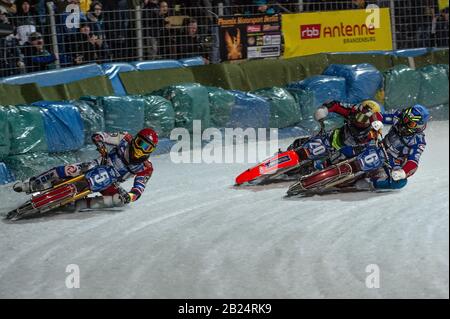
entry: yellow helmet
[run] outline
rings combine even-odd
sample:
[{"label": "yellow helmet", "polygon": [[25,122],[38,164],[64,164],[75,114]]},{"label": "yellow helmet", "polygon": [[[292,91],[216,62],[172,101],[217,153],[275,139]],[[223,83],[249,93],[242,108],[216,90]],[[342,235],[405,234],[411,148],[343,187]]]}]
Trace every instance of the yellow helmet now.
[{"label": "yellow helmet", "polygon": [[377,113],[381,113],[381,107],[379,103],[375,101],[371,100],[365,100],[356,106],[356,111],[354,115],[353,121],[352,121],[354,125],[360,128],[366,128],[370,126],[372,116]]},{"label": "yellow helmet", "polygon": [[381,107],[379,103],[373,100],[366,100],[362,102],[361,102],[359,106],[359,110],[362,112],[366,113],[367,112],[372,112],[372,114],[381,112]]}]

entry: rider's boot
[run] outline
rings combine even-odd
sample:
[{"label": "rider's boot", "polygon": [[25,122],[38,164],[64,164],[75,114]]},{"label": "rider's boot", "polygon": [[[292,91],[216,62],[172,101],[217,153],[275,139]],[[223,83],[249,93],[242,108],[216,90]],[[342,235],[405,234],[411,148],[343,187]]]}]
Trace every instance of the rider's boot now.
[{"label": "rider's boot", "polygon": [[46,190],[51,188],[55,184],[62,180],[58,175],[58,174],[56,169],[52,169],[42,174],[34,177],[32,177],[24,181],[16,182],[13,186],[13,190],[17,192],[24,192],[29,194]]},{"label": "rider's boot", "polygon": [[357,190],[366,191],[374,191],[375,189],[375,188],[370,178],[364,178],[359,180],[355,183],[355,187]]},{"label": "rider's boot", "polygon": [[16,192],[23,192],[27,194],[29,194],[41,191],[48,189],[52,187],[52,183],[49,181],[40,184],[36,178],[31,178],[24,181],[20,181],[16,182],[13,186],[13,190]]},{"label": "rider's boot", "polygon": [[24,181],[20,181],[16,182],[13,186],[13,190],[16,192],[21,193],[19,192],[24,192],[28,194],[31,193],[31,188],[30,181],[28,180]]}]

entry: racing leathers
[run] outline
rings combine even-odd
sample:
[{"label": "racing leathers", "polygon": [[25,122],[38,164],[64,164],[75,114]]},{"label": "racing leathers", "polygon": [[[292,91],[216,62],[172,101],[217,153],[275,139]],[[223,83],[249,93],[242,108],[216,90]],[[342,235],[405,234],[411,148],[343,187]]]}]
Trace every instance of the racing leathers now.
[{"label": "racing leathers", "polygon": [[[101,192],[102,196],[90,197],[81,200],[76,203],[77,209],[101,208],[119,206],[138,200],[144,192],[147,183],[153,172],[153,167],[150,161],[146,160],[141,163],[131,163],[129,154],[130,146],[133,136],[127,133],[105,133],[101,132],[93,135],[92,139],[99,149],[105,152],[101,158],[88,162],[78,163],[60,166],[53,168],[38,176],[30,178],[27,182],[28,186],[27,192],[33,192],[45,190],[63,181],[83,174],[95,167],[101,165],[107,165],[112,167],[119,177],[119,184],[133,177],[134,177],[134,183],[129,193],[116,184],[108,188]],[[109,146],[110,150],[105,149]]]},{"label": "racing leathers", "polygon": [[[328,132],[322,132],[306,141],[302,139],[297,140],[288,148],[297,150],[300,160],[313,160],[316,169],[321,169],[330,164],[338,162],[344,159],[354,157],[364,150],[366,146],[377,138],[377,134],[372,125],[375,121],[382,122],[382,117],[381,113],[376,112],[372,114],[368,120],[367,126],[363,128],[356,126],[353,120],[358,112],[358,105],[346,104],[335,101],[321,106],[316,113],[320,113],[321,109],[326,108],[326,114],[331,112],[342,116],[345,120],[345,124],[341,127]],[[315,115],[316,120],[324,120],[322,115],[320,119]]]},{"label": "racing leathers", "polygon": [[422,132],[407,136],[403,136],[399,134],[396,124],[399,120],[400,111],[395,111],[383,114],[383,124],[392,125],[390,130],[383,140],[387,152],[390,168],[385,167],[380,169],[372,176],[370,180],[372,188],[377,189],[400,189],[406,186],[408,178],[415,174],[419,166],[421,156],[425,149],[426,145],[425,134]]}]

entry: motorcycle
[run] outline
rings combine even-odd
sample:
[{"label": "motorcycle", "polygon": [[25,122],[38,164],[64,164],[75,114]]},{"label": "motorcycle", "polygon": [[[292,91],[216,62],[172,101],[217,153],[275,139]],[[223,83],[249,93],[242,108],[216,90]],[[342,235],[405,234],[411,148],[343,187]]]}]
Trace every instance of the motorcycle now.
[{"label": "motorcycle", "polygon": [[103,191],[112,186],[117,186],[120,178],[118,174],[113,167],[106,165],[106,153],[105,149],[99,150],[102,155],[102,164],[91,169],[84,174],[71,178],[53,186],[47,190],[33,194],[30,200],[17,208],[11,211],[6,215],[6,219],[15,221],[24,218],[28,218],[47,213],[56,209],[64,207],[79,200],[83,199],[94,193]]},{"label": "motorcycle", "polygon": [[[235,185],[238,186],[245,184],[260,185],[269,183],[281,178],[283,176],[283,180],[292,180],[297,178],[299,174],[304,175],[311,173],[314,169],[313,161],[309,160],[304,161],[300,161],[299,156],[297,152],[299,148],[298,146],[297,148],[289,149],[284,152],[280,151],[276,154],[253,167],[248,169],[236,177],[235,181]],[[300,147],[309,141],[312,138],[309,136],[299,137],[298,144]],[[320,121],[321,130],[314,136],[325,134],[325,125],[323,121]]]},{"label": "motorcycle", "polygon": [[287,197],[302,195],[310,195],[324,193],[334,189],[343,190],[352,186],[355,182],[371,173],[376,171],[384,166],[390,169],[390,165],[388,161],[388,155],[381,137],[381,132],[376,144],[371,146],[355,157],[338,163],[300,178],[297,182],[290,186],[287,192]]}]

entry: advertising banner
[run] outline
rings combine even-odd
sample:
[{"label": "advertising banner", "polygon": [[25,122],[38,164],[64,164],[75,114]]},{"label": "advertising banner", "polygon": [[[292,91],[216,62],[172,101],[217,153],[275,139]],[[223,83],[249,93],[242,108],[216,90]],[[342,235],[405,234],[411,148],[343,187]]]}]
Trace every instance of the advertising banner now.
[{"label": "advertising banner", "polygon": [[390,13],[388,8],[372,8],[360,10],[350,10],[310,13],[290,14],[285,14],[282,18],[283,32],[285,40],[285,58],[291,57],[331,52],[346,52],[363,51],[392,50],[392,39]]},{"label": "advertising banner", "polygon": [[219,18],[218,23],[220,30],[220,52],[222,61],[274,57],[279,57],[281,54],[281,17],[277,15],[272,16],[242,17]]}]

